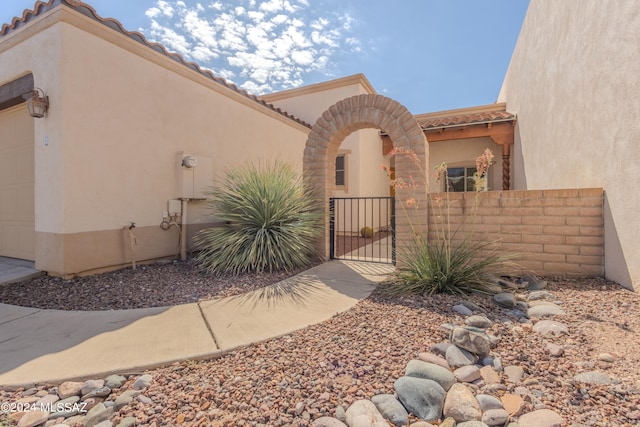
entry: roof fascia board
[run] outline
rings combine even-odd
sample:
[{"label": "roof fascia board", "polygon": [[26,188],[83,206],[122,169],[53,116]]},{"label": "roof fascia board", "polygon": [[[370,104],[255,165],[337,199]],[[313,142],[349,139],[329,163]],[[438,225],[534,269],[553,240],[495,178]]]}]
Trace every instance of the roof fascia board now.
[{"label": "roof fascia board", "polygon": [[481,113],[500,111],[506,111],[506,103],[497,103],[480,106],[469,107],[457,109],[439,111],[435,112],[414,115],[415,120],[424,120],[437,118],[444,117],[465,115]]},{"label": "roof fascia board", "polygon": [[366,93],[372,94],[376,94],[375,90],[364,74],[361,73],[345,77],[301,87],[263,95],[260,97],[267,102],[272,102],[280,100],[292,98],[300,96],[348,86],[352,85],[359,84],[365,89]]}]

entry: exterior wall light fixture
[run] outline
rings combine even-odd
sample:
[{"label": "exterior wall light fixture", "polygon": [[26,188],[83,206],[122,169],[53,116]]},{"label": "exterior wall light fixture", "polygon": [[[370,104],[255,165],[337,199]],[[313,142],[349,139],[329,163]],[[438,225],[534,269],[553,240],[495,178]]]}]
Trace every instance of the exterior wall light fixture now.
[{"label": "exterior wall light fixture", "polygon": [[198,162],[196,157],[189,155],[188,155],[183,158],[182,162],[182,166],[188,168],[194,168],[197,164]]},{"label": "exterior wall light fixture", "polygon": [[45,94],[43,90],[39,88],[35,87],[32,92],[32,97],[26,101],[28,111],[30,116],[36,118],[41,118],[45,116],[47,112],[49,105],[49,98]]}]

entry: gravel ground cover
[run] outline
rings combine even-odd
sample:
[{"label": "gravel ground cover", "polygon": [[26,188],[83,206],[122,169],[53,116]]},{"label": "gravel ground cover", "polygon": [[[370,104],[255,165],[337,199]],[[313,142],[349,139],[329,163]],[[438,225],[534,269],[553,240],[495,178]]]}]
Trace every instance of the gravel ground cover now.
[{"label": "gravel ground cover", "polygon": [[302,268],[286,272],[246,274],[237,276],[225,276],[215,277],[199,270],[192,260],[183,262],[173,261],[137,266],[136,271],[130,268],[95,275],[64,280],[58,277],[43,276],[24,282],[0,285],[0,303],[45,309],[74,310],[83,310],[87,311],[127,309],[170,306],[241,294],[273,284],[306,270]]},{"label": "gravel ground cover", "polygon": [[[138,426],[243,426],[307,426],[319,416],[332,416],[355,401],[383,393],[393,393],[393,381],[403,375],[407,362],[428,351],[432,345],[445,341],[448,335],[442,324],[460,323],[464,318],[451,309],[464,298],[485,308],[493,324],[488,331],[500,339],[493,351],[501,357],[503,366],[516,365],[524,369],[525,376],[521,384],[508,384],[500,393],[512,393],[522,386],[539,393],[543,405],[563,415],[567,426],[636,426],[640,419],[640,296],[602,279],[550,281],[547,290],[554,293],[568,315],[557,318],[568,326],[569,333],[551,338],[532,332],[530,325],[518,323],[506,310],[495,305],[490,297],[475,295],[463,298],[449,295],[397,297],[391,298],[377,292],[348,311],[323,322],[288,335],[245,347],[210,361],[187,361],[147,372],[153,379],[143,395],[149,399],[137,400],[122,408],[111,420],[115,427],[127,417],[135,417]],[[602,372],[615,380],[611,385],[585,385],[574,380],[575,375],[595,370]],[[564,348],[561,356],[551,356],[546,346],[550,341]],[[21,390],[0,392],[3,401],[20,399]],[[136,375],[119,390],[114,391],[114,398],[126,390]],[[525,401],[524,413],[536,409],[533,402]],[[79,299],[84,296],[68,294],[68,298]]]}]

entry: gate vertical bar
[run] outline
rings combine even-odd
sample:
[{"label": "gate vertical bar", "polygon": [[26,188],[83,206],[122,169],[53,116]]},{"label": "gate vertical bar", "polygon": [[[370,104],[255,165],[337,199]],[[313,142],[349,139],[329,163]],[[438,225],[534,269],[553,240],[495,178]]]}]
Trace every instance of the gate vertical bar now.
[{"label": "gate vertical bar", "polygon": [[335,255],[335,199],[330,197],[329,206],[329,222],[330,244],[330,259],[332,260],[336,258]]},{"label": "gate vertical bar", "polygon": [[392,261],[393,265],[396,265],[396,216],[395,201],[395,197],[391,197],[391,226],[392,232],[391,230],[392,238]]}]

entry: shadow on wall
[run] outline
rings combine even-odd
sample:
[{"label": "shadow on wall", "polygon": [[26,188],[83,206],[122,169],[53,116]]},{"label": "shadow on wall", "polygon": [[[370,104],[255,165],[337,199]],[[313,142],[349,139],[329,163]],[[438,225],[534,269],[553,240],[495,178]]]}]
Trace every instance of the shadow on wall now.
[{"label": "shadow on wall", "polygon": [[516,123],[514,134],[514,143],[511,154],[512,158],[511,171],[511,189],[517,190],[522,189],[528,189],[527,182],[526,171],[522,146],[522,142],[520,134],[520,127],[519,123]]},{"label": "shadow on wall", "polygon": [[622,249],[619,236],[609,203],[607,191],[605,189],[604,198],[604,210],[603,214],[604,220],[604,244],[605,266],[605,277],[618,283],[625,287],[633,290],[640,291],[640,284],[636,284],[635,289],[634,288],[626,259]]}]

